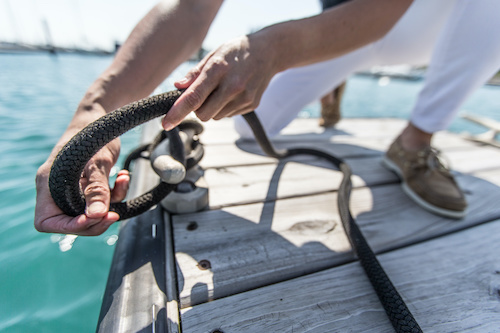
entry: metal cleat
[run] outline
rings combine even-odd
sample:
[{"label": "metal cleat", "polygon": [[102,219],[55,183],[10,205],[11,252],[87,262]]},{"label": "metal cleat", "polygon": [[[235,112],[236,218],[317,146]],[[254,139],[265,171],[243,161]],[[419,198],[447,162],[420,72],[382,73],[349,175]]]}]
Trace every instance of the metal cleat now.
[{"label": "metal cleat", "polygon": [[169,148],[169,144],[168,140],[163,140],[153,151],[151,154],[150,159],[152,167],[164,182],[171,184],[178,184],[185,178],[186,174],[186,170],[182,163],[174,159],[170,154]]},{"label": "metal cleat", "polygon": [[191,213],[203,210],[208,206],[209,201],[208,186],[203,176],[204,172],[197,164],[194,168],[189,169],[184,180],[178,184],[177,188],[161,201],[161,204],[163,208],[172,213],[182,214],[185,213]]}]

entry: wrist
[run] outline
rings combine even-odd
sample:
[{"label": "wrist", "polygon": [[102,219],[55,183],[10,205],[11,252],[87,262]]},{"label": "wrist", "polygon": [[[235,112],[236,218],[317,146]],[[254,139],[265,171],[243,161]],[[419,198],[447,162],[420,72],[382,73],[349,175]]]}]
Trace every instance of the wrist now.
[{"label": "wrist", "polygon": [[126,103],[121,101],[119,97],[121,95],[114,92],[112,81],[116,78],[116,76],[105,72],[89,87],[79,104],[78,108],[78,112],[83,111],[93,113],[100,113],[104,114],[110,112]]},{"label": "wrist", "polygon": [[279,23],[265,28],[253,34],[254,38],[259,38],[264,44],[264,48],[268,53],[268,60],[275,70],[273,74],[298,66],[304,61],[300,58],[304,55],[302,34],[299,28],[297,30],[297,21],[289,21],[287,22]]}]

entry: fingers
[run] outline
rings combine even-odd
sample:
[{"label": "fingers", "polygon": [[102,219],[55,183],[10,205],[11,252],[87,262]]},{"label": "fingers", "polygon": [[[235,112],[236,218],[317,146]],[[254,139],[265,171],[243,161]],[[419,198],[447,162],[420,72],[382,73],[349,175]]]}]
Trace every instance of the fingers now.
[{"label": "fingers", "polygon": [[192,69],[180,80],[174,83],[175,87],[178,89],[187,89],[176,102],[163,119],[162,124],[165,130],[169,131],[175,127],[192,111],[194,111],[199,108],[216,86],[216,84],[211,85],[204,82],[207,76],[207,73],[202,71],[213,53],[209,53],[198,65]]},{"label": "fingers", "polygon": [[[239,115],[239,113],[252,111],[256,107],[255,103],[256,99],[246,86],[246,82],[237,77],[230,80],[225,80],[217,79],[224,75],[222,70],[218,70],[214,68],[198,74],[195,79],[188,75],[185,82],[188,87],[186,91],[182,94],[162,121],[162,124],[165,130],[170,130],[179,124],[191,111],[195,112],[198,118],[202,121],[207,121],[211,119],[218,120],[231,115],[237,110]],[[178,87],[185,87],[179,84]]]},{"label": "fingers", "polygon": [[212,56],[214,52],[211,52],[203,58],[195,67],[188,71],[184,78],[183,78],[178,81],[174,82],[174,86],[178,89],[185,89],[189,87],[200,74],[205,65]]},{"label": "fingers", "polygon": [[197,66],[187,73],[185,77],[174,83],[174,86],[178,89],[185,89],[190,86],[199,75],[200,71]]},{"label": "fingers", "polygon": [[125,198],[128,188],[130,178],[128,170],[123,170],[118,173],[114,189],[110,192],[108,186],[104,186],[104,181],[109,181],[104,171],[93,171],[88,180],[84,180],[84,191],[86,195],[87,204],[86,213],[76,217],[71,217],[64,215],[60,209],[58,214],[41,221],[35,221],[35,228],[41,232],[73,234],[83,236],[96,236],[103,233],[115,222],[119,220],[119,216],[117,213],[108,211],[109,207],[109,201],[114,202],[120,202]]},{"label": "fingers", "polygon": [[35,227],[39,232],[71,234],[83,236],[96,236],[105,232],[112,224],[118,220],[119,216],[113,212],[107,213],[107,215],[100,219],[90,219],[85,215],[81,215],[76,217],[72,217],[62,214],[50,217],[44,220],[36,221],[35,219]]},{"label": "fingers", "polygon": [[81,215],[76,217],[71,217],[64,214],[55,203],[49,193],[48,186],[45,186],[46,178],[42,176],[37,177],[37,200],[35,210],[35,214],[34,227],[40,232],[55,233],[72,234],[86,236],[94,236],[99,235],[106,231],[111,225],[119,219],[118,213],[110,212],[101,218],[91,219],[85,215]]},{"label": "fingers", "polygon": [[212,119],[217,120],[234,115],[250,112],[256,108],[264,91],[272,77],[277,72],[273,62],[267,61],[266,50],[269,46],[265,43],[251,42],[248,36],[242,36],[224,44],[203,59],[198,66],[189,72],[186,77],[175,84],[177,88],[185,90],[164,118],[162,123],[165,130],[170,130],[179,124],[185,116],[194,111],[200,120],[205,121]]},{"label": "fingers", "polygon": [[118,174],[116,179],[115,181],[115,185],[112,191],[111,192],[111,197],[110,199],[112,203],[119,202],[123,201],[125,199],[129,186],[130,180],[130,176],[128,171],[126,170],[121,170]]},{"label": "fingers", "polygon": [[216,89],[218,80],[213,77],[209,80],[207,78],[207,72],[203,71],[198,76],[174,104],[162,121],[162,125],[167,131],[172,129],[178,125],[190,112],[198,109],[205,101],[212,92]]}]

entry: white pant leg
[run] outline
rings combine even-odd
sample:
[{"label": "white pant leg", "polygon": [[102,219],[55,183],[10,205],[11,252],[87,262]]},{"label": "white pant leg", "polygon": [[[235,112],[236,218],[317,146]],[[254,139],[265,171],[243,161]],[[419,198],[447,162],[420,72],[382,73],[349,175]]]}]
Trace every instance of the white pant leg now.
[{"label": "white pant leg", "polygon": [[[438,34],[452,9],[455,0],[416,0],[388,34],[380,40],[343,56],[327,61],[299,68],[290,69],[275,76],[264,93],[256,111],[267,133],[271,136],[278,134],[280,130],[290,123],[306,105],[320,98],[333,89],[356,71],[367,69],[375,65],[418,64],[427,63]],[[253,134],[243,118],[239,116],[234,118],[235,122],[235,128],[242,138],[252,138]]]},{"label": "white pant leg", "polygon": [[[373,46],[371,45],[360,49],[346,56],[331,60],[307,66],[287,70],[274,76],[262,97],[256,112],[267,134],[272,137],[276,135],[293,120],[304,107],[311,102],[320,98],[343,81],[355,70],[373,66],[368,62],[373,58],[372,54]],[[235,127],[241,138],[252,138],[253,134],[242,116],[235,116],[234,121]]]},{"label": "white pant leg", "polygon": [[449,19],[443,29],[435,48],[427,73],[424,87],[419,95],[411,116],[411,122],[425,132],[432,133],[448,127],[462,104],[475,90],[481,86],[500,69],[500,0],[479,0],[475,1],[463,0],[458,0]]}]

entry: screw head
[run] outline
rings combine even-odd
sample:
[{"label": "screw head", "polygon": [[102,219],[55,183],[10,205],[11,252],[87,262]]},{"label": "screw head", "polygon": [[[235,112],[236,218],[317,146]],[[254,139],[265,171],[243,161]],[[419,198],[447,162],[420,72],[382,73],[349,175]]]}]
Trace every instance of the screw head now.
[{"label": "screw head", "polygon": [[189,222],[189,223],[186,228],[189,231],[193,231],[197,229],[198,227],[198,225],[196,221],[193,221]]},{"label": "screw head", "polygon": [[200,260],[197,265],[200,270],[207,270],[211,268],[211,264],[210,261],[206,260]]}]

